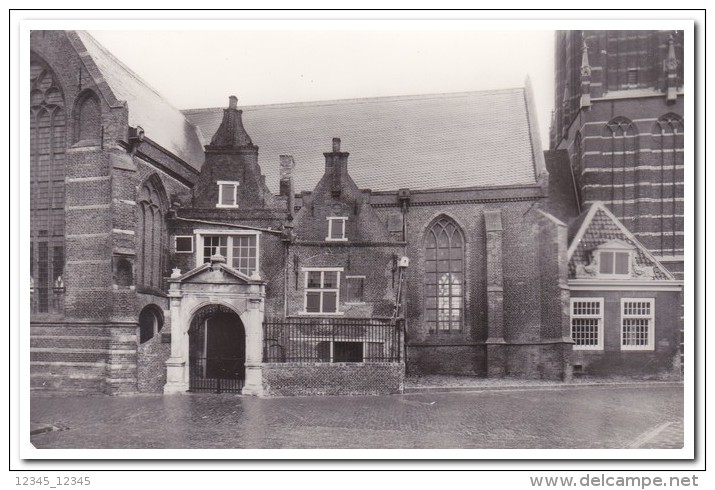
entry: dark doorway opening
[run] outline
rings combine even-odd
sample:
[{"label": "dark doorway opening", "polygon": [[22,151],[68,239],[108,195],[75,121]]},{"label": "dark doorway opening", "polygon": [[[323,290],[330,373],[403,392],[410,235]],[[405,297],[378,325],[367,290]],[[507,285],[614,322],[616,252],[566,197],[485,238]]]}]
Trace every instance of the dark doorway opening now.
[{"label": "dark doorway opening", "polygon": [[211,305],[200,310],[193,318],[189,332],[190,369],[189,392],[235,392],[240,393],[244,385],[245,375],[245,330],[239,316],[227,307],[216,305]]}]

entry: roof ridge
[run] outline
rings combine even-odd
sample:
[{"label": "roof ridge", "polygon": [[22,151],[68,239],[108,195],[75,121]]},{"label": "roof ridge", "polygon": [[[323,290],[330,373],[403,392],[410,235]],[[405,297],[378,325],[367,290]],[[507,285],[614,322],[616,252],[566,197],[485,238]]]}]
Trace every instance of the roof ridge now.
[{"label": "roof ridge", "polygon": [[[382,96],[341,99],[332,99],[312,101],[305,101],[265,104],[257,104],[241,106],[241,110],[261,109],[302,107],[309,106],[325,106],[343,104],[354,104],[383,102],[387,101],[391,102],[415,100],[422,100],[463,97],[478,95],[493,95],[501,93],[515,93],[524,91],[526,87],[510,87],[510,88],[455,92],[422,94]],[[203,112],[215,111],[224,108],[220,107],[206,107],[202,108],[193,108],[181,109],[182,114],[190,113],[195,114]]]}]

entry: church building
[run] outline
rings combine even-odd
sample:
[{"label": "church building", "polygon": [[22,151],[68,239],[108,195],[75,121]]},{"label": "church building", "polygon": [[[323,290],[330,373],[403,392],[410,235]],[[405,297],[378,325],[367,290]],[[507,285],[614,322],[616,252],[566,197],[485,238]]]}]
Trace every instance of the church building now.
[{"label": "church building", "polygon": [[[551,130],[551,149],[542,151],[529,80],[518,89],[241,107],[238,97],[229,96],[226,107],[178,111],[87,33],[80,31],[34,31],[31,35],[30,81],[31,255],[31,383],[34,390],[128,393],[229,392],[255,396],[400,393],[409,374],[444,374],[562,380],[585,375],[679,376],[683,261],[682,37],[666,32],[557,32],[557,90],[565,91]],[[651,58],[610,55],[633,44]],[[651,60],[630,79],[631,60]],[[634,128],[653,123],[648,137]],[[574,72],[579,74],[579,95],[574,95]]]}]

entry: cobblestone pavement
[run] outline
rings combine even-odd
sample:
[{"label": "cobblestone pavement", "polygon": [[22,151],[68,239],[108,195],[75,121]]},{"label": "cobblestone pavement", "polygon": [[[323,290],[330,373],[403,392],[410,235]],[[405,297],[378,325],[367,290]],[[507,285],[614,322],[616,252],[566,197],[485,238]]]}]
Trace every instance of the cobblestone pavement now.
[{"label": "cobblestone pavement", "polygon": [[[31,421],[36,433],[30,439],[36,448],[482,448],[624,448],[683,447],[683,387],[676,384],[652,385],[577,386],[424,393],[382,396],[255,398],[224,394],[138,395],[125,397],[32,395]],[[36,428],[51,427],[56,430],[42,432]]]}]

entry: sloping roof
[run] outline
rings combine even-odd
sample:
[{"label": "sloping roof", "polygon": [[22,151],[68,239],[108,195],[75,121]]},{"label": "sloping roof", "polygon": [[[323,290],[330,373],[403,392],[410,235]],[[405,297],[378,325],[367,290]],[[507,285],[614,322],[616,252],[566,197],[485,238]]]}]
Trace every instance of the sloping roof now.
[{"label": "sloping roof", "polygon": [[[312,190],[324,173],[325,166],[323,152],[330,151],[332,137],[341,137],[343,150],[351,153],[347,170],[359,187],[380,191],[410,188],[414,190],[427,189],[528,185],[535,184],[539,166],[535,160],[534,139],[538,139],[537,128],[531,127],[526,88],[447,94],[373,98],[243,107],[243,122],[255,145],[259,146],[259,162],[269,188],[277,193],[279,178],[279,155],[292,154],[296,162],[294,177],[296,191]],[[189,120],[201,129],[206,145],[219,126],[223,115],[223,108],[183,110]]]},{"label": "sloping roof", "polygon": [[142,126],[147,137],[197,169],[203,164],[204,158],[201,133],[186,118],[179,110],[174,107],[130,69],[116,58],[88,33],[84,31],[76,31],[77,35],[104,78],[116,98],[125,101],[128,106],[128,121],[131,126]]},{"label": "sloping roof", "polygon": [[597,247],[613,240],[619,240],[634,247],[635,264],[640,268],[653,268],[652,280],[671,280],[675,278],[658,261],[612,213],[600,202],[595,202],[576,219],[569,227],[569,247],[568,251],[569,259],[569,277],[574,279],[578,266],[589,266],[591,253]]}]

